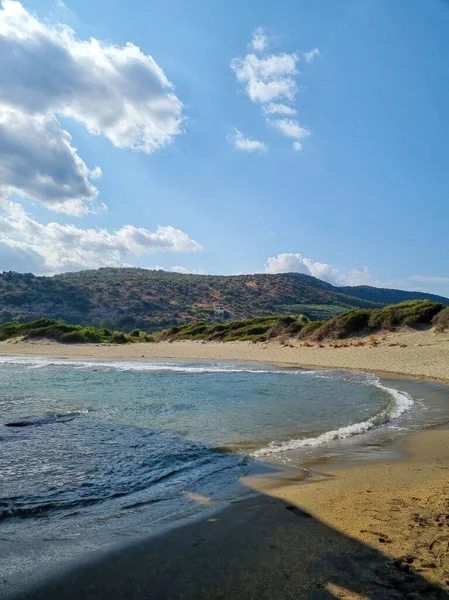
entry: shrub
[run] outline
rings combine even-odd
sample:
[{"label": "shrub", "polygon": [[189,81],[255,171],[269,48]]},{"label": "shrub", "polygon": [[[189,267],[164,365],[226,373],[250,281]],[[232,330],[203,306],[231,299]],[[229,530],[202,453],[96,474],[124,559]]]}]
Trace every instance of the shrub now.
[{"label": "shrub", "polygon": [[110,339],[111,343],[120,344],[128,343],[126,342],[128,341],[126,337],[123,333],[115,331],[111,336]]},{"label": "shrub", "polygon": [[442,310],[435,316],[433,318],[432,323],[434,326],[436,333],[441,333],[449,331],[449,307],[447,307]]},{"label": "shrub", "polygon": [[80,331],[71,331],[73,332],[68,332],[61,335],[60,340],[63,343],[83,343],[86,341],[84,336],[83,335]]},{"label": "shrub", "polygon": [[303,339],[309,336],[314,332],[323,326],[326,322],[322,320],[318,320],[314,321],[311,321],[304,326],[301,330],[298,336],[298,339]]}]

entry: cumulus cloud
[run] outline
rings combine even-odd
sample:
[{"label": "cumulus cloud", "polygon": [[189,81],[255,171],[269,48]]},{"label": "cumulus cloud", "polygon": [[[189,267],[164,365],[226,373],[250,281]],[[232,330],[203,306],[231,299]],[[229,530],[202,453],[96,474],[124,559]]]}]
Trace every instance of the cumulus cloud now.
[{"label": "cumulus cloud", "polygon": [[[257,28],[254,33],[250,45],[252,49],[258,51],[258,55],[251,51],[242,58],[234,58],[231,62],[231,67],[235,74],[238,81],[242,84],[245,91],[251,101],[261,105],[262,112],[271,124],[271,115],[293,116],[297,114],[297,110],[295,106],[297,91],[296,77],[298,73],[297,65],[301,61],[309,64],[319,53],[318,47],[309,52],[293,53],[282,53],[260,56],[266,48],[267,40],[264,30]],[[285,136],[299,140],[311,133],[301,126],[298,121],[289,119],[274,120],[275,127]],[[294,145],[294,150],[298,150],[300,145]]]},{"label": "cumulus cloud", "polygon": [[231,61],[231,67],[236,75],[237,79],[244,84],[247,93],[252,102],[266,103],[281,98],[285,98],[292,101],[296,93],[296,83],[293,77],[296,73],[296,65],[298,58],[296,54],[282,54],[272,55],[266,58],[259,58],[254,54],[248,54],[242,59],[236,58]]},{"label": "cumulus cloud", "polygon": [[173,85],[155,60],[131,43],[121,47],[95,39],[80,40],[72,29],[63,25],[53,27],[40,21],[15,0],[2,0],[0,14],[0,152],[2,193],[14,192],[34,199],[57,211],[78,215],[95,209],[92,204],[99,193],[90,180],[102,175],[99,166],[90,171],[72,145],[69,133],[62,129],[57,119],[63,117],[78,121],[92,134],[105,136],[116,146],[150,153],[168,144],[182,131],[183,105],[175,94]]},{"label": "cumulus cloud", "polygon": [[182,274],[202,274],[205,272],[201,269],[191,269],[181,266],[171,266],[170,271]]},{"label": "cumulus cloud", "polygon": [[284,253],[268,259],[265,265],[265,273],[282,273],[295,272],[307,274],[335,285],[373,285],[374,283],[367,267],[360,270],[355,269],[347,271],[340,270],[326,263],[317,262],[305,257],[298,253]]},{"label": "cumulus cloud", "polygon": [[254,30],[251,41],[250,45],[254,51],[263,52],[268,44],[268,40],[264,28],[259,27]]},{"label": "cumulus cloud", "polygon": [[171,226],[160,226],[153,232],[143,228],[126,225],[114,232],[103,229],[84,229],[71,225],[63,225],[53,222],[42,224],[32,219],[19,204],[5,199],[0,205],[0,253],[2,267],[9,268],[17,262],[26,262],[34,273],[50,273],[108,266],[126,266],[129,255],[140,256],[148,255],[158,251],[167,252],[194,252],[203,250],[200,244],[192,239],[184,232]]},{"label": "cumulus cloud", "polygon": [[66,26],[51,27],[41,22],[27,11],[20,3],[13,0],[3,0],[3,9],[0,13],[0,71],[1,77],[0,102],[17,107],[30,113],[51,113],[73,118],[83,124],[92,133],[106,135],[115,146],[131,148],[150,152],[168,143],[181,131],[182,115],[182,104],[174,93],[172,85],[161,68],[150,55],[146,55],[136,46],[130,43],[120,47],[92,38],[88,41],[78,39],[74,31]]},{"label": "cumulus cloud", "polygon": [[265,143],[248,137],[245,137],[243,133],[236,129],[235,128],[233,132],[228,134],[227,137],[228,141],[238,150],[247,152],[266,151],[267,148]]},{"label": "cumulus cloud", "polygon": [[293,143],[293,149],[297,152],[301,150],[302,150],[303,147],[301,143],[302,142],[296,141],[294,142]]},{"label": "cumulus cloud", "polygon": [[37,200],[49,208],[59,212],[64,212],[74,215],[80,215],[93,209],[93,203],[97,198],[98,190],[89,180],[101,177],[101,169],[97,168],[91,172],[71,144],[71,136],[61,128],[56,118],[52,115],[28,114],[19,110],[0,106],[0,193],[6,194],[15,193]]}]

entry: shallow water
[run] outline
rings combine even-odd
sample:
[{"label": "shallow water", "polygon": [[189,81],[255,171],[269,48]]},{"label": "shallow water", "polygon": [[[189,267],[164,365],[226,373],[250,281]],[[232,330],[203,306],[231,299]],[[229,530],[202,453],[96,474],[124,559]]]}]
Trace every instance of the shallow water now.
[{"label": "shallow water", "polygon": [[337,371],[280,370],[264,365],[154,361],[112,361],[9,357],[0,357],[0,474],[2,482],[0,494],[0,534],[3,540],[21,542],[21,569],[31,539],[34,546],[46,540],[44,555],[53,556],[57,543],[71,541],[67,556],[83,549],[93,549],[124,536],[132,536],[187,517],[213,502],[227,501],[242,491],[236,482],[254,466],[254,460],[302,465],[315,456],[330,456],[393,438],[415,428],[447,420],[446,402],[427,402],[419,387],[410,394],[403,382],[381,383],[375,375]]}]

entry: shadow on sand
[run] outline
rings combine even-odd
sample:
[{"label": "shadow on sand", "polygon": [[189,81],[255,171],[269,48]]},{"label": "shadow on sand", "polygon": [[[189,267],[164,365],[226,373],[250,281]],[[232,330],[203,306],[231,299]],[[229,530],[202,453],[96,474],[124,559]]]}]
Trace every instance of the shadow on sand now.
[{"label": "shadow on sand", "polygon": [[16,600],[68,600],[224,599],[302,599],[361,598],[380,600],[385,598],[412,599],[449,599],[447,592],[433,585],[405,561],[396,561],[367,545],[340,533],[301,509],[264,494],[233,502],[228,508],[212,515],[208,513],[195,522],[191,522],[166,533],[92,559],[89,563],[80,564],[41,585],[39,589],[15,596]]}]

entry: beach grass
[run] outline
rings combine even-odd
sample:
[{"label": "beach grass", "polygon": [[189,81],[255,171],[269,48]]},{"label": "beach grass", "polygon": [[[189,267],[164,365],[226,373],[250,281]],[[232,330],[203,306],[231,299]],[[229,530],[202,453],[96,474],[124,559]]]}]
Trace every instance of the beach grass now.
[{"label": "beach grass", "polygon": [[237,341],[265,342],[274,339],[279,341],[296,339],[317,342],[360,336],[370,336],[379,332],[396,331],[402,327],[417,328],[434,326],[437,333],[449,330],[449,308],[440,303],[422,300],[404,302],[379,309],[354,309],[327,320],[310,320],[306,315],[275,315],[211,324],[201,321],[174,326],[161,332],[152,334],[136,329],[128,333],[90,326],[66,324],[56,320],[44,318],[28,323],[14,321],[0,325],[0,342],[22,336],[24,340],[47,339],[68,344],[95,343],[100,344],[123,344],[139,342],[186,341],[232,342]]},{"label": "beach grass", "polygon": [[48,339],[67,344],[92,343],[102,343],[123,344],[133,342],[150,342],[154,338],[146,333],[139,330],[135,330],[129,334],[117,331],[112,331],[106,328],[86,327],[79,325],[68,325],[52,319],[43,318],[29,323],[21,323],[14,321],[0,325],[0,341],[22,336],[25,340],[42,339]]}]

